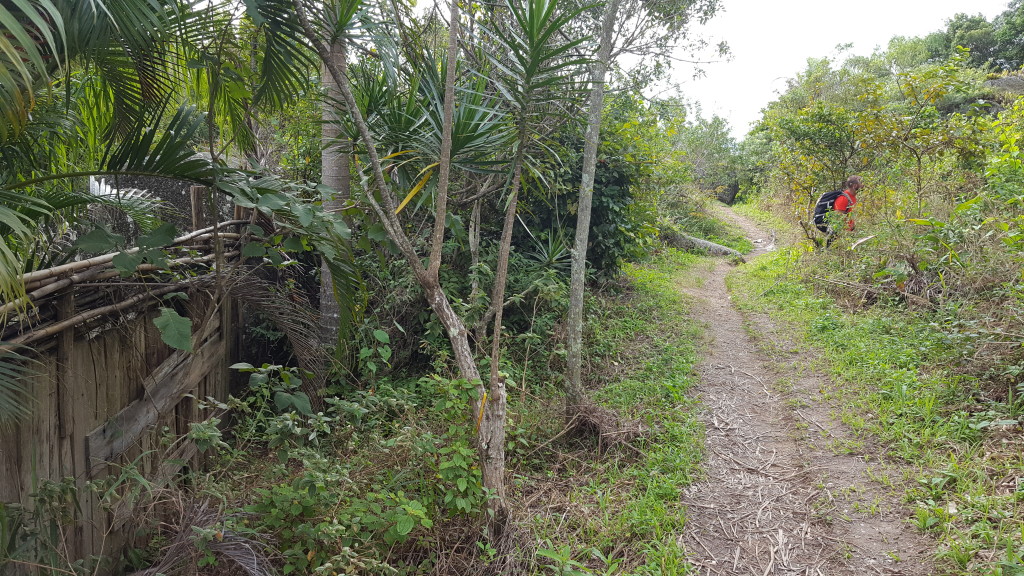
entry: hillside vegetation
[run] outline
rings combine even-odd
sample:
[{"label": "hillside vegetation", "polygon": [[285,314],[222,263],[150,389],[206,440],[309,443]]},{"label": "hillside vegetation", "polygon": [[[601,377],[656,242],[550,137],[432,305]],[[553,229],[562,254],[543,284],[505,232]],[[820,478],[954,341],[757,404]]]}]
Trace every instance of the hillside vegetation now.
[{"label": "hillside vegetation", "polygon": [[[915,525],[942,540],[938,555],[955,574],[1016,574],[1021,568],[1024,471],[1021,419],[1024,408],[1024,307],[1024,174],[1020,146],[1024,128],[1024,103],[1017,92],[1001,89],[1019,76],[1019,2],[993,21],[960,15],[950,20],[947,29],[922,38],[894,38],[885,51],[844,60],[812,59],[765,114],[741,146],[743,193],[752,215],[789,233],[795,246],[760,260],[734,278],[733,287],[746,305],[792,323],[809,344],[825,349],[834,377],[847,384],[842,418],[868,441],[880,441],[886,454],[916,469],[909,477],[896,479],[913,508]],[[809,221],[814,202],[824,192],[841,187],[850,174],[862,175],[866,186],[853,213],[857,228],[826,249]]]}]

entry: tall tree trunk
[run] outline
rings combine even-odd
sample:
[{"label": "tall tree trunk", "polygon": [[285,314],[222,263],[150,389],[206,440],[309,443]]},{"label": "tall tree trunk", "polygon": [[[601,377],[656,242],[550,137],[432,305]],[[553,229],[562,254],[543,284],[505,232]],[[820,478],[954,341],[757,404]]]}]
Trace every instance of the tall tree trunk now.
[{"label": "tall tree trunk", "polygon": [[567,324],[568,338],[568,348],[567,353],[568,373],[566,394],[568,407],[583,405],[586,394],[581,378],[583,314],[587,249],[589,238],[593,190],[596,168],[597,149],[600,139],[600,128],[603,105],[605,78],[613,46],[613,32],[620,0],[610,0],[605,6],[600,35],[598,55],[592,69],[592,88],[589,101],[588,122],[584,145],[583,163],[577,217],[577,226],[571,263],[570,302]]},{"label": "tall tree trunk", "polygon": [[[500,334],[500,306],[494,333],[494,345],[490,378],[486,389],[481,380],[478,387],[479,399],[476,408],[479,425],[477,433],[478,451],[480,457],[483,486],[492,497],[488,502],[489,535],[493,541],[504,527],[506,512],[505,495],[505,439],[506,397],[504,381],[498,377],[497,364],[498,345]],[[451,14],[443,112],[444,122],[442,134],[438,188],[435,209],[435,222],[432,240],[430,266],[427,273],[436,283],[440,265],[445,223],[451,158],[452,130],[454,121],[455,77],[460,36],[460,14],[457,0],[452,0],[450,7]],[[507,239],[503,236],[495,287],[499,300],[503,299],[511,233],[511,226],[506,216]],[[514,217],[515,205],[515,192],[509,208]]]},{"label": "tall tree trunk", "polygon": [[524,125],[520,130],[519,146],[515,157],[511,193],[505,215],[491,300],[491,306],[494,312],[490,371],[485,405],[483,406],[479,437],[482,446],[487,446],[481,468],[484,484],[496,497],[490,502],[492,520],[489,525],[489,535],[492,540],[500,535],[496,532],[503,527],[506,515],[504,478],[505,470],[505,446],[507,407],[507,394],[504,377],[500,375],[501,343],[504,296],[507,284],[508,267],[524,158],[523,150],[526,144],[526,131]]},{"label": "tall tree trunk", "polygon": [[[351,194],[350,169],[350,145],[342,140],[343,131],[341,118],[344,110],[339,104],[343,98],[340,89],[329,70],[329,64],[322,65],[322,79],[325,89],[325,97],[322,107],[322,167],[321,182],[329,189],[324,192],[323,205],[324,211],[335,212],[340,210]],[[335,295],[334,281],[326,260],[322,259],[321,266],[320,309],[321,337],[324,342],[332,345],[337,343],[340,327],[340,307]],[[342,39],[336,39],[328,48],[331,64],[344,74],[347,66],[345,45]]]}]

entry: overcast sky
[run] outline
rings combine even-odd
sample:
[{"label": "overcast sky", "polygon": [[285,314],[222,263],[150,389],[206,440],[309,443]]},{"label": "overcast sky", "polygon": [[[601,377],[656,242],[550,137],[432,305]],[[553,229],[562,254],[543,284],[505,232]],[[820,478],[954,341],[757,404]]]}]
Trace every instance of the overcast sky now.
[{"label": "overcast sky", "polygon": [[945,22],[957,13],[982,14],[990,20],[1007,9],[1008,0],[862,0],[841,2],[816,0],[722,0],[723,9],[703,30],[703,36],[715,42],[725,40],[730,46],[733,56],[730,61],[703,65],[707,75],[692,81],[693,69],[678,65],[675,76],[688,100],[701,103],[705,117],[717,114],[729,120],[734,136],[741,139],[760,116],[760,110],[785,88],[785,81],[804,69],[807,58],[835,56],[837,44],[854,43],[850,55],[869,55],[878,47],[885,47],[892,36],[922,36],[945,27]]}]

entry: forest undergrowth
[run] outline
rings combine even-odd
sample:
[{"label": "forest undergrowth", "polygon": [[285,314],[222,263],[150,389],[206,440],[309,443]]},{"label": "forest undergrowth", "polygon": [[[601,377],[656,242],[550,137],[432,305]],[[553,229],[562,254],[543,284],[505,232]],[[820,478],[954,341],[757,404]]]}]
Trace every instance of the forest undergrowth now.
[{"label": "forest undergrowth", "polygon": [[[735,302],[744,310],[767,314],[781,326],[787,326],[800,345],[820,351],[840,392],[831,394],[836,419],[846,423],[864,444],[834,448],[856,450],[879,444],[884,452],[873,480],[889,488],[898,487],[913,515],[909,522],[938,540],[937,558],[950,574],[1024,574],[1024,447],[1020,423],[1024,408],[1017,388],[1001,386],[992,373],[1013,370],[1012,364],[988,363],[991,357],[978,353],[968,332],[978,321],[969,309],[986,306],[965,296],[936,307],[915,306],[897,298],[854,297],[856,290],[839,290],[821,278],[837,279],[852,257],[839,253],[847,247],[813,251],[798,245],[766,255],[733,273],[729,286]],[[885,460],[898,461],[904,473],[892,473]],[[743,212],[764,221],[772,217],[747,208]]]},{"label": "forest undergrowth", "polygon": [[[556,345],[545,364],[536,358],[527,384],[517,381],[524,368],[508,366],[509,417],[507,449],[512,516],[505,537],[496,543],[485,537],[484,510],[488,496],[481,485],[472,429],[465,424],[476,389],[464,381],[438,375],[381,378],[371,386],[337,391],[323,412],[314,413],[302,393],[300,371],[286,366],[237,364],[234,368],[250,378],[245,393],[224,403],[209,401],[201,405],[208,420],[193,425],[190,434],[208,465],[169,488],[149,483],[142,471],[128,465],[98,489],[109,495],[109,509],[130,517],[134,543],[123,560],[128,572],[232,574],[239,568],[250,574],[382,575],[523,573],[528,574],[667,574],[688,572],[684,549],[676,541],[686,519],[679,494],[699,473],[704,433],[686,393],[692,383],[699,329],[687,320],[687,304],[673,287],[672,278],[701,259],[667,248],[640,265],[627,265],[625,276],[594,296],[589,304],[586,379],[596,402],[638,437],[628,444],[594,434],[582,434],[566,422],[564,398],[556,384],[560,355]],[[80,569],[114,566],[107,559],[91,558]],[[48,526],[44,505],[36,516],[23,521]],[[41,552],[49,548],[44,535],[33,541]],[[177,442],[169,436],[167,450],[170,454]]]}]

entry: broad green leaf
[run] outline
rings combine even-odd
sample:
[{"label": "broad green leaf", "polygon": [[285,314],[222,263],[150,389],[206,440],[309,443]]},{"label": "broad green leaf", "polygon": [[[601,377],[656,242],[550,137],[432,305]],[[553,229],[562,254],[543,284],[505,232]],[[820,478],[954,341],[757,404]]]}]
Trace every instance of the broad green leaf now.
[{"label": "broad green leaf", "polygon": [[271,210],[277,210],[286,206],[288,202],[288,198],[280,194],[272,193],[261,195],[257,203],[257,206]]},{"label": "broad green leaf", "polygon": [[387,332],[382,330],[378,329],[373,332],[374,338],[378,341],[385,344],[390,344],[390,338]]},{"label": "broad green leaf", "polygon": [[191,319],[180,316],[177,312],[169,308],[160,308],[161,315],[154,319],[154,324],[160,332],[163,342],[172,347],[181,350],[189,352],[193,351],[191,338],[192,332],[192,323]]},{"label": "broad green leaf", "polygon": [[242,246],[241,256],[244,258],[263,257],[266,253],[266,246],[261,242],[248,242]]},{"label": "broad green leaf", "polygon": [[116,249],[124,243],[124,236],[114,233],[101,226],[91,231],[80,238],[75,242],[75,247],[81,250],[89,253],[104,254]]},{"label": "broad green leaf", "polygon": [[279,391],[275,393],[274,402],[278,410],[282,411],[293,410],[303,415],[307,416],[312,415],[312,409],[310,401],[307,395],[302,392],[289,393],[287,392]]},{"label": "broad green leaf", "polygon": [[409,516],[400,516],[397,520],[395,527],[396,531],[399,535],[406,536],[411,532],[415,525],[415,520]]},{"label": "broad green leaf", "polygon": [[387,233],[383,226],[378,223],[375,223],[366,228],[366,232],[368,237],[377,242],[382,242],[388,239]]},{"label": "broad green leaf", "polygon": [[176,229],[172,224],[166,223],[151,232],[139,238],[138,245],[141,248],[158,248],[166,246],[172,243],[176,235]]},{"label": "broad green leaf", "polygon": [[122,276],[130,276],[144,260],[144,255],[140,252],[122,252],[114,256],[111,263],[119,270]]}]

